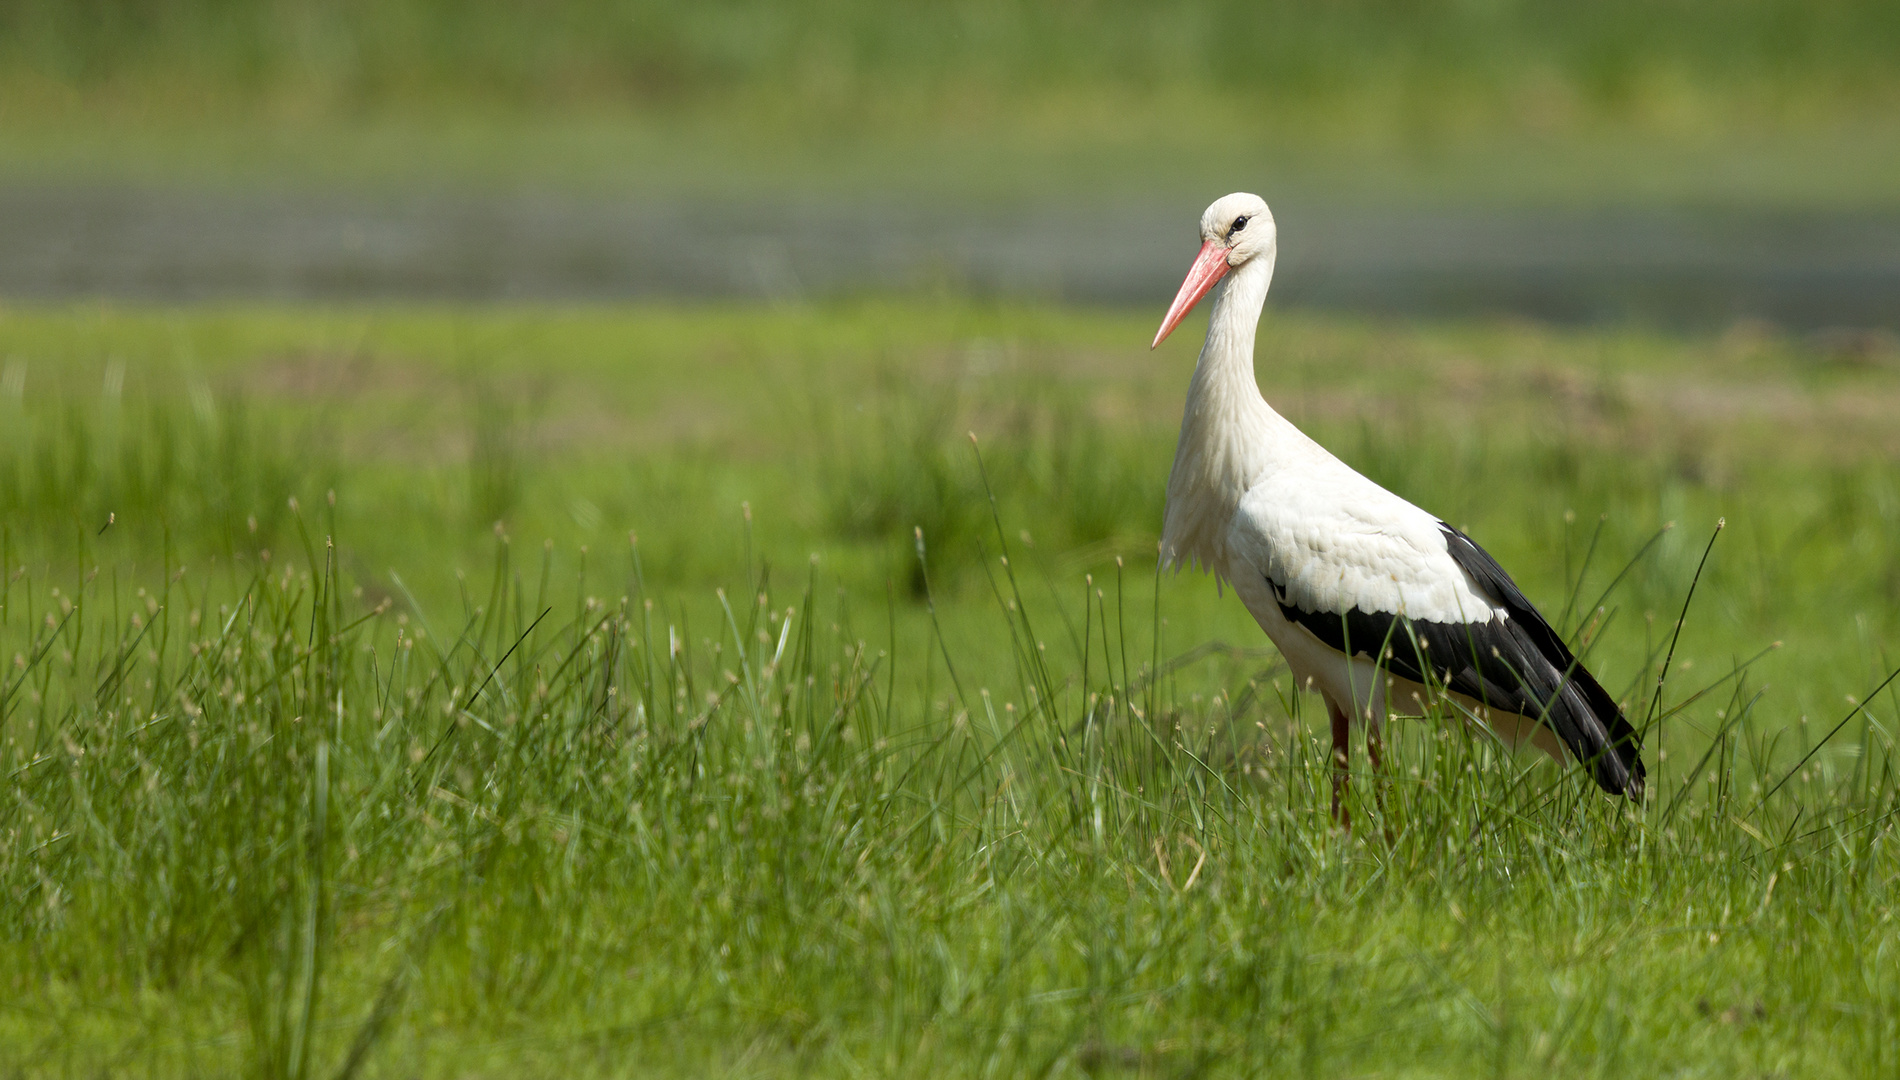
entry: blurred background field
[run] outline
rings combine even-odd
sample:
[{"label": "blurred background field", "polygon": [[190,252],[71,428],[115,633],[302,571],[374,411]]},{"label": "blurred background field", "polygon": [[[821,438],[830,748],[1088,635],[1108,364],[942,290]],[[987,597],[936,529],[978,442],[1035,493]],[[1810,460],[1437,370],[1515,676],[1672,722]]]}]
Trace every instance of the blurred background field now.
[{"label": "blurred background field", "polygon": [[1713,329],[1750,315],[1800,327],[1900,324],[1898,20],[1883,3],[1323,4],[944,3],[940,4],[22,3],[0,11],[0,222],[13,241],[0,256],[0,289],[29,297],[537,300],[728,297],[802,299],[937,289],[988,296],[1127,305],[1172,286],[1184,226],[1215,192],[1259,190],[1283,223],[1282,300],[1308,307],[1412,316],[1520,314],[1566,321],[1651,321]]},{"label": "blurred background field", "polygon": [[[913,617],[923,594],[912,532],[924,529],[941,596],[982,627],[991,621],[983,561],[997,547],[991,497],[1027,571],[1056,594],[1119,560],[1149,575],[1190,351],[1143,347],[1149,314],[929,300],[768,309],[745,307],[314,311],[291,308],[14,310],[0,320],[1,494],[13,563],[33,568],[122,566],[133,581],[181,564],[243,576],[262,550],[294,549],[291,499],[315,507],[333,492],[339,561],[369,596],[454,607],[490,568],[498,532],[551,551],[565,581],[590,550],[608,588],[627,584],[629,534],[638,534],[646,580],[702,602],[759,559],[800,577],[813,560],[838,587],[882,604],[888,587]],[[1481,537],[1553,611],[1573,588],[1600,517],[1599,589],[1666,523],[1680,523],[1621,583],[1622,618],[1667,619],[1715,518],[1731,520],[1690,645],[1721,657],[1778,639],[1814,710],[1849,693],[1874,669],[1900,614],[1899,380],[1893,353],[1748,327],[1702,340],[1643,330],[1570,331],[1523,324],[1357,325],[1304,316],[1268,316],[1258,361],[1264,390],[1281,410],[1365,472]],[[1245,612],[1193,573],[1165,579],[1188,638],[1257,639]],[[1633,626],[1608,648],[1612,665],[1640,668],[1654,632]]]},{"label": "blurred background field", "polygon": [[1191,3],[1166,7],[1112,2],[1040,4],[987,0],[934,4],[431,3],[21,2],[5,12],[6,121],[17,142],[15,168],[99,165],[185,177],[302,173],[309,181],[470,179],[647,190],[887,190],[896,183],[942,194],[1151,192],[1157,187],[1316,185],[1389,197],[1496,195],[1593,201],[1651,198],[1891,203],[1900,18],[1875,1],[1597,4]]},{"label": "blurred background field", "polygon": [[[1606,1076],[1673,1061],[1688,1075],[1885,1075],[1896,1042],[1893,691],[1900,565],[1900,7],[1877,3],[799,3],[0,2],[0,1036],[0,1067],[20,1075],[1522,1075]],[[1284,250],[1256,361],[1267,398],[1355,467],[1474,535],[1512,571],[1634,712],[1658,716],[1651,805],[1629,815],[1550,766],[1404,724],[1391,806],[1350,837],[1330,830],[1305,707],[1247,614],[1204,577],[1153,573],[1162,494],[1197,333],[1145,349],[1189,256],[1200,208],[1236,188],[1274,204]]]}]

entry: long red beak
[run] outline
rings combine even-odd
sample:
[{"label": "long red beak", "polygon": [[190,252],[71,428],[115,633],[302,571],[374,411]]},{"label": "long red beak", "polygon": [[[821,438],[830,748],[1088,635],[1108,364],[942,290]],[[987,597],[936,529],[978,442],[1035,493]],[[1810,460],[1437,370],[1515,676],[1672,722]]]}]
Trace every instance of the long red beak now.
[{"label": "long red beak", "polygon": [[1227,259],[1229,249],[1215,241],[1207,241],[1203,245],[1174,300],[1151,346],[1151,350],[1159,345],[1198,302],[1230,269]]}]

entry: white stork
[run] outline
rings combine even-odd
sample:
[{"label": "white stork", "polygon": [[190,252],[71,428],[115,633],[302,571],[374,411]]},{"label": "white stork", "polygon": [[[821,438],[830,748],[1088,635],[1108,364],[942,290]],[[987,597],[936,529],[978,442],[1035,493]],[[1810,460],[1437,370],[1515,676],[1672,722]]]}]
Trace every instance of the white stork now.
[{"label": "white stork", "polygon": [[1263,199],[1238,192],[1214,202],[1200,219],[1203,244],[1154,341],[1157,347],[1204,295],[1222,281],[1190,387],[1167,492],[1162,557],[1166,565],[1196,564],[1229,583],[1285,658],[1300,688],[1318,690],[1329,710],[1333,743],[1333,814],[1342,825],[1349,824],[1343,802],[1351,725],[1364,723],[1372,766],[1381,769],[1381,732],[1389,707],[1421,712],[1428,692],[1444,692],[1510,746],[1528,740],[1562,762],[1566,752],[1585,763],[1604,791],[1641,800],[1645,774],[1638,735],[1610,697],[1492,557],[1463,533],[1355,472],[1271,408],[1260,394],[1253,367],[1254,338],[1278,253],[1276,225]]}]

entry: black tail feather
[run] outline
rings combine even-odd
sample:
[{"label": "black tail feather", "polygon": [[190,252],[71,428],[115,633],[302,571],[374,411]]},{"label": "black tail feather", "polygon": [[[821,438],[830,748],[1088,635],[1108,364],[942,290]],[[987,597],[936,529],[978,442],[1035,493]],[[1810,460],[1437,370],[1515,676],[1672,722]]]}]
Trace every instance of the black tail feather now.
[{"label": "black tail feather", "polygon": [[1518,694],[1528,697],[1535,710],[1523,710],[1523,715],[1541,716],[1576,758],[1588,765],[1597,784],[1607,792],[1640,800],[1644,795],[1646,772],[1641,756],[1641,738],[1616,703],[1491,556],[1458,530],[1443,525],[1450,555],[1480,587],[1508,611],[1516,655],[1495,657],[1511,664],[1520,684]]}]

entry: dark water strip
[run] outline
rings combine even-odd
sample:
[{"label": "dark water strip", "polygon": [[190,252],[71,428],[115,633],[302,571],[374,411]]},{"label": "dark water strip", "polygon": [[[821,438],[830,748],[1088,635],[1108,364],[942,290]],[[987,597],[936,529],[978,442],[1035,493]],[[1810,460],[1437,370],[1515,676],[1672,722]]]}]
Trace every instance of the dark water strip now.
[{"label": "dark water strip", "polygon": [[[717,298],[792,299],[939,288],[977,294],[1164,308],[1194,250],[1199,203],[1178,201],[966,207],[886,201],[789,205],[593,200],[551,196],[365,195],[42,186],[0,189],[0,297],[42,300],[109,298],[143,302],[437,300],[468,302]],[[1900,329],[1900,214],[1376,209],[1285,203],[1276,206],[1282,253],[1273,296],[1282,305],[1376,314],[1439,317],[1502,315],[1569,323],[1640,321],[1694,329],[1756,318],[1798,330],[1833,326]]]}]

